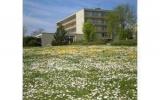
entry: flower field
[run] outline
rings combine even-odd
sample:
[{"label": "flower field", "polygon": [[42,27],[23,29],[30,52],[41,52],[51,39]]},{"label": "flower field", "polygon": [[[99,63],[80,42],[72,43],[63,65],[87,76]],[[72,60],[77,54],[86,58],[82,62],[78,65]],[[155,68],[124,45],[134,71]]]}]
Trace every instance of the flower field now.
[{"label": "flower field", "polygon": [[99,46],[82,46],[75,45],[71,46],[63,46],[47,47],[43,47],[24,48],[23,71],[23,99],[26,100],[136,100],[137,98],[137,53],[137,47],[107,46],[103,45]]}]

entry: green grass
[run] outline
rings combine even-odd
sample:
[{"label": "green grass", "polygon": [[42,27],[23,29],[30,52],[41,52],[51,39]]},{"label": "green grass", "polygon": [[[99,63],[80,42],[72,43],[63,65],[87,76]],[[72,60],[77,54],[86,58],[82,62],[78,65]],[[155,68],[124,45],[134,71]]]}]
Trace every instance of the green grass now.
[{"label": "green grass", "polygon": [[137,100],[137,77],[136,60],[137,56],[136,52],[136,47],[116,46],[107,46],[103,45],[95,46],[84,46],[73,45],[69,46],[62,46],[46,47],[24,48],[24,58],[23,89],[23,96],[24,100],[67,100],[125,100]]}]

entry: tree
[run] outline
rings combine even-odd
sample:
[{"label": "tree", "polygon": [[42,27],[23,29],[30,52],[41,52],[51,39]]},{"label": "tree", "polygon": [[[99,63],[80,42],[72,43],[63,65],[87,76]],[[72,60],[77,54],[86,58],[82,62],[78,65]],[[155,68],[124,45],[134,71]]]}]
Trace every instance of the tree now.
[{"label": "tree", "polygon": [[116,13],[114,12],[116,11],[111,11],[113,12],[108,12],[108,13],[105,19],[106,19],[107,29],[107,35],[108,33],[111,37],[112,36],[113,39],[117,37],[115,37],[115,33],[119,32],[118,31],[118,18],[116,17],[118,17]]},{"label": "tree", "polygon": [[23,45],[24,47],[29,46],[41,46],[41,39],[39,38],[34,37],[30,36],[24,36],[23,39]]},{"label": "tree", "polygon": [[56,43],[60,43],[60,44],[65,41],[65,37],[67,33],[62,25],[60,25],[57,29],[54,35],[54,38]]},{"label": "tree", "polygon": [[96,30],[94,25],[89,21],[88,21],[84,23],[83,28],[84,35],[84,39],[88,42],[94,41],[96,38],[96,31],[95,33]]},{"label": "tree", "polygon": [[119,5],[119,6],[114,9],[114,10],[107,14],[106,19],[107,27],[107,31],[111,34],[117,38],[115,39],[124,40],[128,39],[128,37],[130,33],[134,26],[132,26],[136,23],[136,19],[132,11],[130,6],[128,5]]}]

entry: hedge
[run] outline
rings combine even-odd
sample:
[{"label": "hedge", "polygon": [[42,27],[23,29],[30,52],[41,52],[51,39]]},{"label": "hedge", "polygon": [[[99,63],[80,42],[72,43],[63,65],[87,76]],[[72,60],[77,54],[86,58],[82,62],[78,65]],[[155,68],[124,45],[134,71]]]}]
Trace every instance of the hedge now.
[{"label": "hedge", "polygon": [[117,40],[119,41],[115,41],[111,42],[111,45],[118,46],[122,45],[127,46],[136,46],[137,44],[137,40]]},{"label": "hedge", "polygon": [[24,47],[28,47],[41,46],[41,39],[39,38],[34,37],[30,36],[25,36],[27,37],[23,37],[23,45]]}]

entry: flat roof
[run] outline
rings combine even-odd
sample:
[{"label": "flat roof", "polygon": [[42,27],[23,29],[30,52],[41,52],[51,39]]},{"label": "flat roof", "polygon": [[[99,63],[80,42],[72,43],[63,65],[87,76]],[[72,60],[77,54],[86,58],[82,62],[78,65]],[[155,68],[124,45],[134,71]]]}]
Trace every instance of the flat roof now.
[{"label": "flat roof", "polygon": [[67,19],[76,15],[76,13],[71,14],[70,16],[68,16],[57,22],[55,23],[59,23]]},{"label": "flat roof", "polygon": [[111,11],[109,10],[108,10],[100,8],[93,8],[95,9],[89,8],[84,8],[84,10],[93,11],[105,11],[103,12],[107,11]]}]

